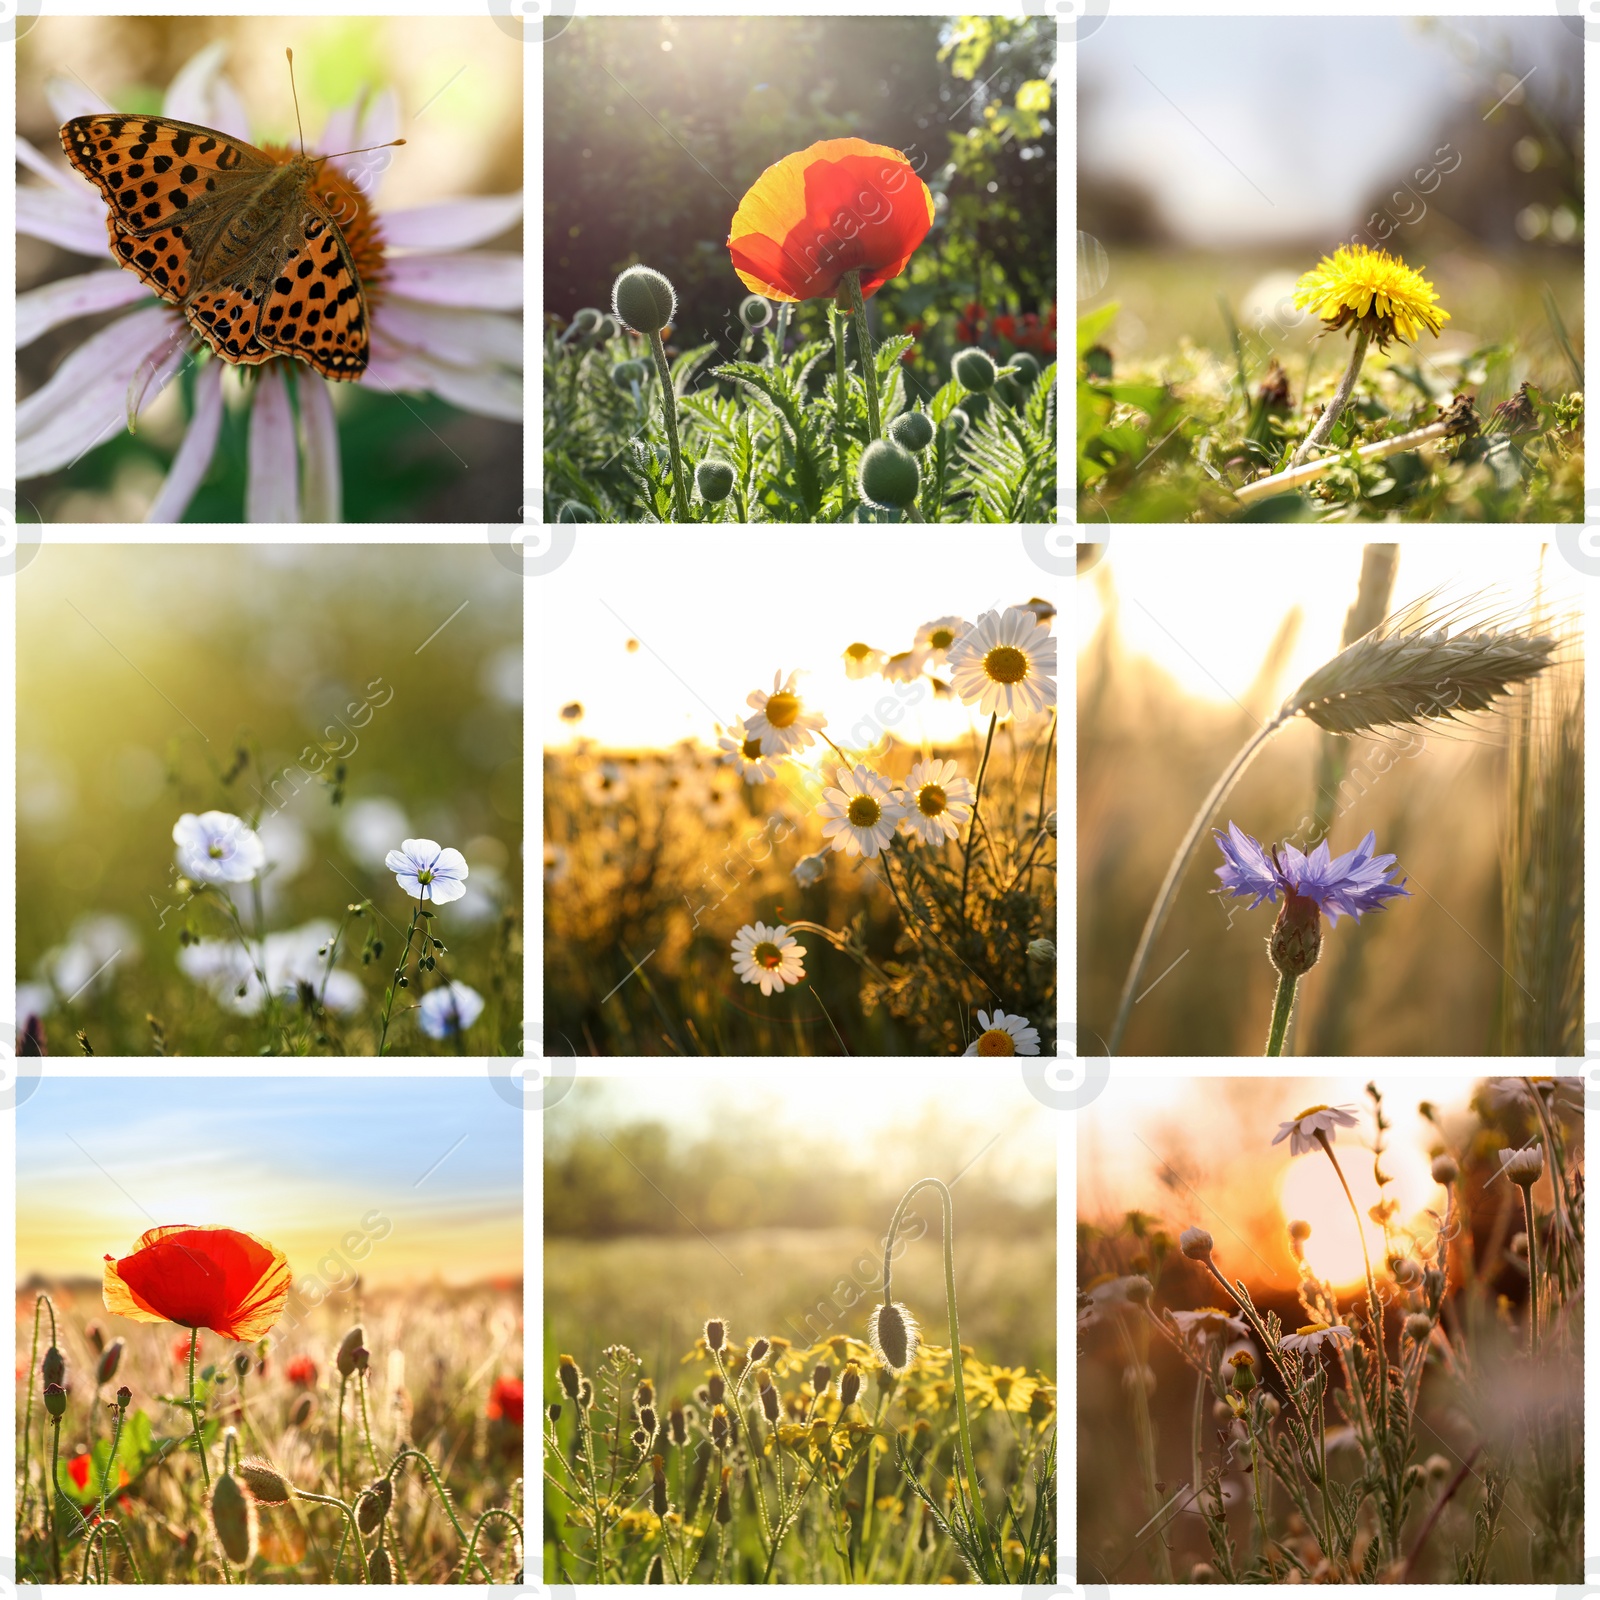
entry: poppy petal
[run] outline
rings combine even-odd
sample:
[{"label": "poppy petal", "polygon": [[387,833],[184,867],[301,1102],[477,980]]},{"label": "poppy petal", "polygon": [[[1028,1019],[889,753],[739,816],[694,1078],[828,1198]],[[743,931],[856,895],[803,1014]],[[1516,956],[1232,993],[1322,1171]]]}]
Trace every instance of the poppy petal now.
[{"label": "poppy petal", "polygon": [[189,1328],[209,1328],[226,1338],[248,1343],[265,1335],[281,1315],[289,1293],[291,1275],[285,1255],[270,1244],[231,1228],[175,1225],[152,1229],[140,1238],[133,1253],[121,1259],[105,1258],[102,1293],[108,1311],[142,1321],[167,1320]]}]

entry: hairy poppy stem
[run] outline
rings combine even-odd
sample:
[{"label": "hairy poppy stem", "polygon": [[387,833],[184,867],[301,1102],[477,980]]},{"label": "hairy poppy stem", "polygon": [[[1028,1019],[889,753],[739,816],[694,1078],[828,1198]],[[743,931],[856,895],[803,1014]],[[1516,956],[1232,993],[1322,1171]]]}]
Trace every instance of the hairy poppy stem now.
[{"label": "hairy poppy stem", "polygon": [[1370,337],[1369,329],[1358,324],[1354,337],[1350,362],[1335,394],[1312,431],[1296,450],[1290,462],[1291,467],[1297,467],[1303,463],[1313,450],[1325,444],[1352,393],[1363,362]]},{"label": "hairy poppy stem", "polygon": [[875,358],[864,301],[861,291],[859,269],[851,269],[843,275],[843,282],[848,291],[857,340],[858,354],[861,361],[868,416],[869,439],[876,442],[882,435]]},{"label": "hairy poppy stem", "polygon": [[1292,1012],[1298,979],[1288,974],[1280,974],[1265,1053],[1269,1057],[1282,1056],[1287,1029]]},{"label": "hairy poppy stem", "polygon": [[[17,1526],[19,1530],[27,1516],[31,1487],[29,1476],[31,1461],[31,1421],[34,1385],[31,1381],[28,1387],[23,1435],[23,1454],[21,1466]],[[53,1306],[47,1295],[40,1293],[36,1299],[30,1371],[36,1374],[39,1370],[38,1348],[41,1309],[49,1309],[52,1325],[52,1345],[55,1345],[55,1318]]]},{"label": "hairy poppy stem", "polygon": [[663,416],[668,439],[675,499],[680,522],[687,523],[692,520],[689,507],[680,447],[676,415],[674,388],[661,333],[657,329],[648,335],[662,389]]},{"label": "hairy poppy stem", "polygon": [[843,491],[849,484],[847,465],[848,437],[846,424],[847,378],[846,333],[849,318],[836,306],[830,306],[830,319],[834,333],[836,376],[835,435],[840,483]]},{"label": "hairy poppy stem", "polygon": [[[341,1499],[294,1488],[293,1493],[295,1499],[335,1507],[344,1513],[347,1525],[345,1535],[342,1539],[334,1570],[334,1580],[338,1582],[346,1540],[353,1536],[357,1553],[362,1551],[361,1538],[352,1508]],[[365,1561],[357,1559],[356,1564],[360,1572],[359,1583],[369,1582]]]}]

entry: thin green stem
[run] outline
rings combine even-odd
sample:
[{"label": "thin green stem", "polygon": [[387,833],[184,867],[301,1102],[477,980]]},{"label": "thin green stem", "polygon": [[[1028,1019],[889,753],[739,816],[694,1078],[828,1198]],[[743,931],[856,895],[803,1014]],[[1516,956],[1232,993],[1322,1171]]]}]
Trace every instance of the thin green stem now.
[{"label": "thin green stem", "polygon": [[30,1492],[29,1475],[31,1464],[31,1424],[34,1388],[39,1372],[39,1358],[38,1349],[41,1308],[49,1307],[54,1328],[54,1311],[47,1295],[40,1293],[36,1299],[30,1367],[30,1380],[28,1385],[23,1434],[23,1449],[18,1497],[17,1526],[19,1530],[27,1514]]},{"label": "thin green stem", "polygon": [[342,1501],[346,1491],[343,1452],[343,1431],[348,1375],[341,1373],[338,1407],[336,1422],[336,1469],[339,1494]]},{"label": "thin green stem", "polygon": [[[335,1507],[344,1513],[347,1523],[346,1538],[353,1538],[358,1558],[364,1553],[358,1526],[353,1509],[343,1499],[321,1495],[296,1488],[292,1491],[296,1499]],[[334,1570],[334,1581],[338,1582],[346,1541],[342,1539]],[[365,1559],[358,1559],[356,1564],[360,1570],[359,1583],[369,1582]]]},{"label": "thin green stem", "polygon": [[682,460],[676,414],[675,393],[661,333],[657,330],[649,334],[650,343],[662,389],[663,416],[668,442],[675,500],[680,523],[690,523],[691,518]]},{"label": "thin green stem", "polygon": [[846,355],[846,335],[849,318],[836,306],[830,305],[829,315],[834,334],[835,354],[836,395],[834,426],[839,478],[841,489],[841,505],[848,491],[848,453],[847,408],[848,389]]},{"label": "thin green stem", "polygon": [[[408,1446],[396,1454],[387,1474],[392,1478],[406,1459],[414,1458],[422,1464],[447,1515],[464,1549],[468,1546],[469,1539],[457,1516],[453,1505],[430,1458],[417,1449]],[[457,1581],[464,1583],[473,1559],[482,1570],[487,1581],[494,1583],[493,1575],[480,1557],[473,1556],[464,1561]]]},{"label": "thin green stem", "polygon": [[1364,359],[1370,336],[1366,327],[1357,325],[1350,362],[1335,394],[1312,431],[1296,450],[1290,461],[1290,467],[1298,466],[1316,449],[1325,444],[1351,396]]},{"label": "thin green stem", "polygon": [[111,1473],[115,1470],[124,1414],[122,1409],[119,1405],[115,1410],[109,1456],[102,1470],[97,1512],[97,1519],[103,1522]]},{"label": "thin green stem", "polygon": [[52,1569],[57,1583],[61,1581],[61,1560],[60,1556],[58,1503],[60,1496],[58,1477],[60,1418],[50,1417],[51,1433],[50,1503],[49,1520]]},{"label": "thin green stem", "polygon": [[510,1522],[516,1533],[519,1542],[524,1540],[523,1529],[520,1520],[508,1509],[501,1507],[491,1507],[481,1513],[475,1524],[467,1550],[467,1562],[468,1566],[476,1557],[476,1548],[479,1535],[486,1524],[493,1519],[502,1518]]},{"label": "thin green stem", "polygon": [[961,892],[959,906],[959,919],[964,930],[967,926],[966,907],[970,867],[973,845],[977,832],[984,780],[999,715],[995,711],[991,717],[975,786],[972,816],[968,826],[968,834],[963,853]]},{"label": "thin green stem", "polygon": [[861,362],[868,415],[869,440],[875,441],[882,437],[875,357],[864,301],[861,291],[859,269],[851,269],[844,274],[843,283],[848,292],[857,340],[858,356]]},{"label": "thin green stem", "polygon": [[1291,975],[1281,972],[1276,990],[1273,1012],[1265,1053],[1269,1057],[1281,1056],[1293,1007],[1298,979]]},{"label": "thin green stem", "polygon": [[143,1578],[127,1539],[118,1522],[114,1520],[100,1520],[87,1535],[85,1572],[89,1571],[88,1562],[98,1547],[103,1582],[107,1581],[107,1557],[104,1547],[110,1535],[114,1535],[121,1546],[135,1584],[144,1583]]},{"label": "thin green stem", "polygon": [[[1191,1439],[1191,1475],[1196,1505],[1202,1516],[1209,1518],[1210,1514],[1203,1497],[1203,1449],[1204,1401],[1207,1375],[1205,1369],[1197,1366],[1195,1396],[1193,1408]],[[1142,1381],[1141,1366],[1134,1366],[1133,1371],[1136,1388]]]},{"label": "thin green stem", "polygon": [[381,1057],[384,1053],[394,998],[409,961],[409,954],[418,926],[422,919],[422,907],[420,902],[414,909],[412,919],[407,931],[406,941],[401,961],[393,974],[386,994],[384,1011],[377,1054]]},{"label": "thin green stem", "polygon": [[374,1472],[381,1474],[382,1468],[374,1444],[370,1427],[366,1397],[365,1371],[357,1374],[357,1391],[363,1434]]},{"label": "thin green stem", "polygon": [[1532,1185],[1524,1182],[1521,1186],[1523,1198],[1527,1244],[1529,1295],[1529,1356],[1537,1354],[1539,1335],[1539,1257],[1535,1207],[1532,1197]]}]

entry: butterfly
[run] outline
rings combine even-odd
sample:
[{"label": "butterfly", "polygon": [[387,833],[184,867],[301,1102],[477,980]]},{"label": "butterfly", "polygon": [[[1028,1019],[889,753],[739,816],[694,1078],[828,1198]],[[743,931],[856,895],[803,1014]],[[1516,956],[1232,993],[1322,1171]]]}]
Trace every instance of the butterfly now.
[{"label": "butterfly", "polygon": [[283,162],[216,130],[155,115],[90,114],[69,120],[59,134],[71,166],[96,185],[109,205],[107,220],[112,251],[120,263],[175,307],[218,357],[236,365],[258,365],[279,354],[302,360],[327,379],[354,381],[367,370],[370,319],[360,274],[339,222],[352,206],[318,171],[327,157],[294,156]]}]

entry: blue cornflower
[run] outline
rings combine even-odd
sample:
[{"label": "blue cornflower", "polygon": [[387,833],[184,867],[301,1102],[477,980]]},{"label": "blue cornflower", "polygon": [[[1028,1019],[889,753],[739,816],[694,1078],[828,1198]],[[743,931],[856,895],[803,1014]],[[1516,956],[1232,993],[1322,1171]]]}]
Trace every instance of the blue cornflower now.
[{"label": "blue cornflower", "polygon": [[1332,860],[1325,839],[1308,856],[1289,843],[1272,847],[1271,853],[1230,821],[1227,834],[1213,830],[1225,863],[1215,871],[1221,880],[1221,892],[1236,897],[1255,895],[1248,910],[1266,901],[1276,903],[1280,891],[1289,899],[1308,899],[1334,923],[1345,913],[1359,920],[1362,912],[1382,909],[1387,899],[1410,894],[1401,884],[1386,881],[1397,858],[1393,854],[1374,856],[1375,834],[1370,831],[1356,849]]}]

